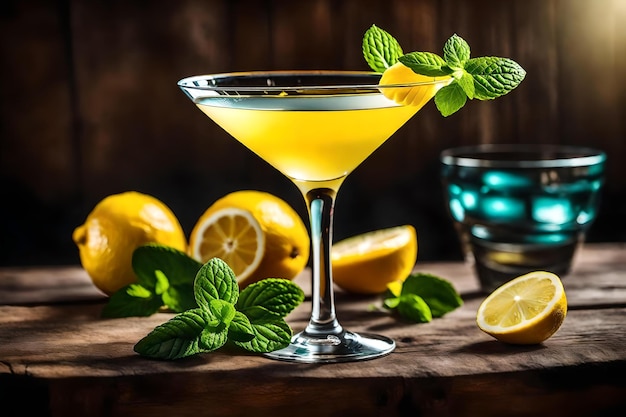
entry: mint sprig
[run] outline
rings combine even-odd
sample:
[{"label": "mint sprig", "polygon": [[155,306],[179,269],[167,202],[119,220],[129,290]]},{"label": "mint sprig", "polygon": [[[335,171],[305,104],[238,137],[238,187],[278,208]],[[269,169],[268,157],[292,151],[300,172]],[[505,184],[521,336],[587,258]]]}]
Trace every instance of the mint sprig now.
[{"label": "mint sprig", "polygon": [[365,32],[363,43],[363,51],[365,60],[374,71],[383,72],[396,62],[400,62],[418,74],[435,77],[450,76],[454,79],[450,84],[440,89],[435,96],[435,104],[442,115],[446,117],[454,113],[464,106],[468,99],[491,100],[507,94],[519,85],[525,77],[526,72],[519,64],[509,58],[493,57],[485,57],[471,58],[471,51],[468,43],[462,38],[455,34],[446,41],[443,48],[443,57],[431,52],[414,52],[403,54],[398,42],[390,34],[374,25]]},{"label": "mint sprig", "polygon": [[134,350],[141,355],[157,359],[177,359],[201,353],[215,351],[229,342],[246,350],[259,353],[272,351],[288,346],[293,332],[283,318],[304,300],[304,293],[297,285],[288,280],[273,278],[263,280],[247,286],[240,294],[235,276],[229,266],[220,259],[214,258],[201,267],[195,279],[193,293],[198,307],[179,314],[168,321],[158,326],[136,344]]},{"label": "mint sprig", "polygon": [[403,283],[400,291],[396,292],[388,291],[383,298],[383,306],[393,312],[397,312],[400,316],[411,321],[421,323],[429,322],[434,318],[439,318],[461,306],[463,302],[460,296],[451,283],[446,280],[431,274],[423,273],[413,273]]},{"label": "mint sprig", "polygon": [[135,316],[149,316],[155,313],[164,306],[175,312],[182,312],[197,307],[193,293],[194,279],[202,264],[181,251],[164,245],[150,243],[139,247],[133,252],[132,261],[132,267],[138,279],[136,283],[124,287],[112,294],[102,312],[102,316],[108,318],[115,318]]},{"label": "mint sprig", "polygon": [[402,48],[396,39],[384,30],[380,29],[373,24],[370,29],[365,34],[362,43],[363,54],[369,66],[377,72],[385,72],[383,71],[397,62],[399,57],[403,55]]}]

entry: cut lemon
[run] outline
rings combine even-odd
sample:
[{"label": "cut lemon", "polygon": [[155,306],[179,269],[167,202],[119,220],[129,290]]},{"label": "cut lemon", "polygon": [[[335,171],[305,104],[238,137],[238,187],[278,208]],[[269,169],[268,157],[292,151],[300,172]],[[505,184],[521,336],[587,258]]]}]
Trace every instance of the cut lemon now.
[{"label": "cut lemon", "polygon": [[277,278],[292,279],[303,270],[308,261],[309,251],[309,239],[307,229],[298,214],[283,200],[269,193],[250,190],[244,190],[231,193],[216,201],[202,214],[192,231],[189,244],[190,255],[202,263],[216,257],[226,262],[233,271],[241,288],[264,278]]},{"label": "cut lemon", "polygon": [[[425,83],[410,88],[406,87],[384,87],[380,88],[381,92],[389,99],[403,105],[421,108],[431,99],[433,98],[439,89],[445,86],[452,81],[452,77],[447,76],[443,77],[431,77],[418,74],[414,72],[408,67],[399,62],[384,71],[379,81],[379,86],[390,86],[414,83]],[[441,81],[446,79],[448,83],[443,82],[433,83],[435,81]]]},{"label": "cut lemon", "polygon": [[201,223],[196,230],[196,235],[201,237],[194,240],[194,257],[200,259],[205,262],[215,257],[224,260],[238,277],[248,277],[260,264],[265,251],[265,236],[258,221],[247,211],[235,208],[226,208],[214,212]]},{"label": "cut lemon", "polygon": [[504,284],[492,292],[482,303],[477,312],[477,325],[484,332],[503,342],[515,344],[538,344],[548,339],[559,329],[565,318],[567,311],[567,299],[562,283],[558,276],[552,273],[543,271],[535,271],[516,278]]},{"label": "cut lemon", "polygon": [[418,246],[415,228],[410,225],[404,225],[370,232],[348,238],[334,244],[332,248],[332,271],[335,284],[347,292],[362,294],[375,294],[385,292],[388,284],[397,281],[404,281],[411,272],[416,263]]}]

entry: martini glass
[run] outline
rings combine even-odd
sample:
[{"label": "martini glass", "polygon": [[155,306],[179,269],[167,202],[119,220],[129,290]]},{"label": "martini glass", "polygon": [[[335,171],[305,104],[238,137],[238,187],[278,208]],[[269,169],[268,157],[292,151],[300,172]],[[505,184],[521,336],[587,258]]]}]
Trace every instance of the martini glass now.
[{"label": "martini glass", "polygon": [[[272,71],[220,74],[189,77],[179,81],[178,85],[205,114],[241,143],[292,180],[302,194],[308,206],[311,240],[312,302],[310,322],[303,331],[294,335],[289,347],[266,354],[270,358],[288,361],[312,363],[342,362],[370,359],[389,354],[395,347],[395,341],[381,335],[351,332],[343,328],[336,317],[332,277],[331,252],[334,202],[340,186],[349,174],[408,120],[450,80],[387,86],[379,85],[380,74],[365,72],[337,71]],[[386,97],[406,97],[410,104],[401,104]]]}]

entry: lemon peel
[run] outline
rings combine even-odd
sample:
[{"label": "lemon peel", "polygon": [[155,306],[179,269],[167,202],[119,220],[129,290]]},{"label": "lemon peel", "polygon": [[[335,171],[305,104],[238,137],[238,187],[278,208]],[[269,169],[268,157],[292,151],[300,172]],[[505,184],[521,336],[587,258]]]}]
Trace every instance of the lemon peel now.
[{"label": "lemon peel", "polygon": [[[421,75],[414,72],[410,68],[399,62],[384,70],[379,82],[379,88],[385,97],[401,105],[410,106],[421,108],[430,100],[431,100],[440,89],[452,82],[453,78],[449,76],[436,77]],[[416,84],[412,87],[402,86],[408,84]]]}]

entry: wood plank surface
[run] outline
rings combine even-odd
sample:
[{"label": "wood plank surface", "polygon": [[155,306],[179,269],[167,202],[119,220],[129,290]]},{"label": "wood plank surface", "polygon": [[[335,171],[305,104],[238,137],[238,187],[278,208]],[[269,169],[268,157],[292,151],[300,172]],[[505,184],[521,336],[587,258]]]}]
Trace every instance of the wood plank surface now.
[{"label": "wood plank surface", "polygon": [[[358,297],[337,291],[338,318],[347,329],[382,333],[396,340],[398,349],[384,358],[358,363],[318,365],[284,363],[237,351],[222,350],[173,362],[149,360],[132,352],[134,343],[172,315],[164,313],[145,318],[103,319],[99,315],[105,300],[95,291],[80,290],[63,302],[53,291],[49,297],[37,290],[36,280],[49,290],[57,281],[61,287],[88,287],[88,279],[78,267],[0,271],[0,400],[5,416],[20,415],[30,410],[37,415],[65,416],[82,415],[98,416],[197,415],[290,415],[437,416],[517,416],[554,414],[571,416],[622,415],[626,408],[626,325],[626,276],[625,263],[626,245],[585,245],[571,274],[563,279],[571,308],[563,326],[552,338],[538,346],[521,347],[502,344],[482,333],[475,325],[475,312],[484,296],[477,292],[476,281],[468,265],[461,263],[417,263],[416,270],[435,273],[452,280],[464,296],[465,306],[428,324],[410,324],[370,308],[380,301],[375,297]],[[286,318],[296,332],[306,325],[310,306],[306,302]],[[19,294],[20,281],[34,290],[33,297],[10,302],[6,293]],[[307,289],[307,274],[300,275],[297,282]]]}]

